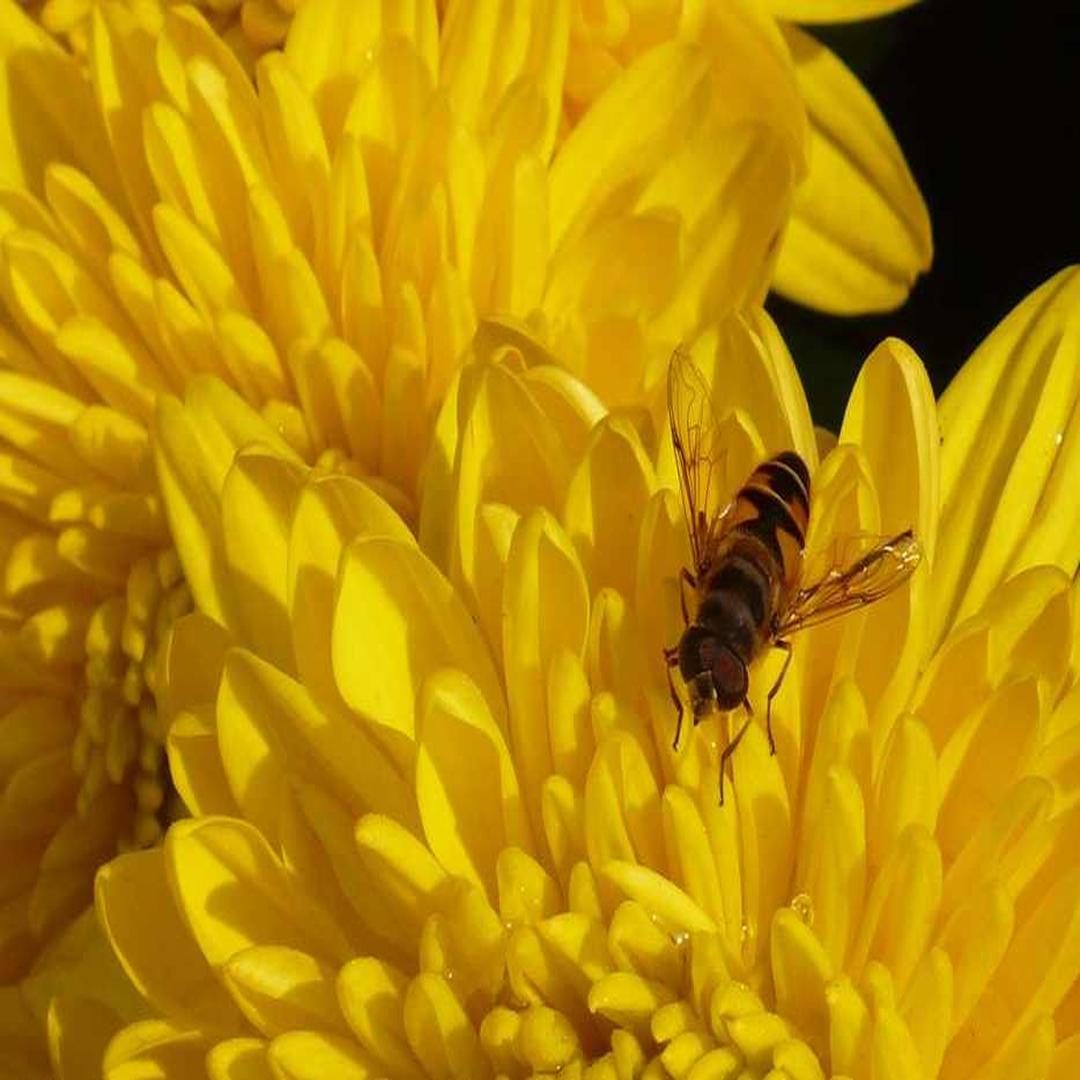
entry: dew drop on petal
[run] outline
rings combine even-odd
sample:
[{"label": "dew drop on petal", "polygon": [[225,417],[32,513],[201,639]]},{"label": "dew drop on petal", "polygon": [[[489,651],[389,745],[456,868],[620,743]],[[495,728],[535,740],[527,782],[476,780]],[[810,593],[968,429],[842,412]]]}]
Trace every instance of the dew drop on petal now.
[{"label": "dew drop on petal", "polygon": [[814,911],[811,897],[805,893],[799,893],[791,899],[790,906],[800,918],[803,923],[809,927],[813,927],[814,919]]}]

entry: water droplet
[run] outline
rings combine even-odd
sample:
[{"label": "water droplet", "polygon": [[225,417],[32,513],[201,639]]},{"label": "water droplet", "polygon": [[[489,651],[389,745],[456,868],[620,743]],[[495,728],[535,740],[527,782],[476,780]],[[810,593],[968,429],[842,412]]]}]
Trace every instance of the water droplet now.
[{"label": "water droplet", "polygon": [[749,922],[744,919],[741,923],[740,932],[741,940],[744,944],[752,938],[753,934],[753,930]]},{"label": "water droplet", "polygon": [[1059,431],[1060,432],[1055,433],[1054,440],[1055,446],[1059,446],[1063,443],[1064,436],[1063,432]]},{"label": "water droplet", "polygon": [[809,927],[813,927],[814,917],[814,911],[811,897],[805,893],[799,893],[790,901],[790,906],[804,923]]},{"label": "water droplet", "polygon": [[673,934],[672,939],[676,947],[681,948],[685,947],[689,943],[690,937],[689,931],[679,930]]}]

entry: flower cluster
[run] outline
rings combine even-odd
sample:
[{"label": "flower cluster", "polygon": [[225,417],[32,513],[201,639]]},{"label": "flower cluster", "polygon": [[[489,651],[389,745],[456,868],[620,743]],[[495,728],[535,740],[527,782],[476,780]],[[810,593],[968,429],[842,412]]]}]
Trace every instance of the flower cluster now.
[{"label": "flower cluster", "polygon": [[[362,6],[311,1],[293,23],[283,51],[266,54],[252,79],[200,15],[189,7],[110,3],[95,10],[83,72],[6,0],[0,10],[6,93],[18,96],[17,122],[0,137],[0,414],[5,620],[0,639],[8,762],[0,778],[8,811],[0,819],[9,915],[0,925],[0,979],[15,979],[89,898],[93,872],[115,850],[154,842],[168,801],[154,694],[158,642],[191,599],[162,511],[149,447],[157,398],[211,372],[238,391],[303,459],[382,479],[382,492],[410,519],[433,418],[480,315],[497,312],[542,324],[570,365],[610,399],[641,400],[657,380],[669,346],[711,312],[734,309],[762,292],[802,151],[786,109],[758,91],[731,101],[712,40],[669,41],[643,53],[556,147],[569,29],[565,13],[514,21],[519,49],[500,51],[487,9],[459,4],[442,24],[430,4],[388,5],[384,21]],[[753,39],[724,52],[749,68],[761,46]],[[632,109],[635,126],[612,124]]]},{"label": "flower cluster", "polygon": [[[916,276],[928,268],[933,248],[927,209],[882,115],[856,77],[831,52],[796,24],[834,23],[871,17],[906,5],[910,0],[827,3],[768,0],[732,0],[714,5],[674,0],[648,5],[593,4],[572,0],[554,5],[547,31],[557,34],[562,46],[561,113],[556,139],[561,139],[628,68],[656,46],[677,39],[708,41],[720,59],[727,93],[765,95],[785,114],[790,134],[804,126],[809,169],[797,189],[773,282],[780,293],[824,310],[841,313],[889,310],[903,301]],[[69,0],[47,0],[29,5],[41,24],[80,54],[92,48],[93,8],[111,4],[146,10],[190,2],[209,20],[244,68],[251,71],[262,51],[287,43],[294,14],[307,0]],[[484,37],[524,45],[519,11],[499,17],[487,11]],[[349,0],[327,3],[318,0],[337,50],[352,44],[337,28],[351,17]],[[472,4],[439,3],[444,20],[459,18]],[[328,41],[310,38],[292,51],[326,49]],[[361,16],[372,31],[381,19],[376,7]]]},{"label": "flower cluster", "polygon": [[[885,121],[854,75],[796,24],[872,15],[903,0],[510,5],[432,0],[0,0],[0,1077],[562,1077],[815,1078],[1071,1076],[1079,1066],[1078,673],[1080,277],[1067,270],[1034,292],[988,339],[937,404],[917,356],[889,339],[866,360],[837,438],[814,428],[793,362],[761,303],[769,287],[831,313],[881,311],[898,305],[932,254],[927,210]],[[723,443],[716,481],[730,494],[765,455],[794,448],[813,472],[807,573],[863,536],[915,529],[924,557],[913,578],[880,604],[801,634],[774,710],[776,756],[755,722],[733,757],[730,799],[718,803],[718,762],[737,718],[720,716],[685,732],[678,749],[662,654],[681,634],[679,570],[690,561],[663,393],[669,355],[683,341],[709,390]],[[782,658],[768,655],[752,670],[750,698],[759,721]]]},{"label": "flower cluster", "polygon": [[[1066,273],[1031,296],[975,356],[938,410],[918,358],[892,340],[867,359],[835,446],[821,461],[793,365],[766,316],[736,317],[698,337],[691,351],[711,384],[737,476],[764,453],[794,445],[814,464],[813,549],[856,531],[914,526],[925,547],[925,563],[904,589],[854,618],[804,633],[774,712],[777,756],[754,725],[735,755],[732,798],[716,800],[722,720],[698,726],[677,751],[660,650],[679,633],[677,573],[688,557],[667,440],[645,419],[613,413],[518,330],[484,325],[440,415],[416,539],[392,509],[360,480],[304,467],[235,395],[201,386],[161,410],[158,431],[168,513],[187,565],[205,568],[199,611],[176,622],[164,666],[173,778],[195,817],[172,827],[162,848],[118,858],[98,875],[98,914],[127,973],[161,1015],[120,1029],[107,1048],[105,1071],[155,1067],[170,1075],[226,1074],[452,1076],[996,1076],[1073,1060],[1069,1018],[1080,952],[1075,842],[1078,642],[1074,587],[1077,522],[1013,513],[1011,531],[979,525],[1022,476],[1032,501],[1045,500],[1075,467],[1078,356],[1071,329],[1079,277]],[[208,430],[234,432],[230,465],[193,452]],[[1015,396],[1025,403],[996,424],[987,403]],[[959,543],[948,524],[962,520],[988,544]],[[755,711],[772,679],[762,669],[752,679]],[[1058,379],[1071,383],[1069,407],[1057,400]]]}]

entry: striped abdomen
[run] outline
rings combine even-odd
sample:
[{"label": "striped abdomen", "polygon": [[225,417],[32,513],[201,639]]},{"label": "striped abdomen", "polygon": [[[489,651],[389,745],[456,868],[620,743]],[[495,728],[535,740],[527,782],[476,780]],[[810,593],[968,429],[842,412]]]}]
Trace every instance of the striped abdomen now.
[{"label": "striped abdomen", "polygon": [[786,451],[759,465],[737,495],[729,528],[732,539],[740,535],[758,541],[771,558],[784,583],[790,587],[798,580],[809,517],[809,472],[801,457],[793,451]]},{"label": "striped abdomen", "polygon": [[798,582],[809,514],[809,473],[802,459],[792,451],[786,451],[759,465],[738,493],[722,539],[706,580],[700,583],[700,600],[695,622],[712,630],[748,663],[769,635],[774,616]]}]

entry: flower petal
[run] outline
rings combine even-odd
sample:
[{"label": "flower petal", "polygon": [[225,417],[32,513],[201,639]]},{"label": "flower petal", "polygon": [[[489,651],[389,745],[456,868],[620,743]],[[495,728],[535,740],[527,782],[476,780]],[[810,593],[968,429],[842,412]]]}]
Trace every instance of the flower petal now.
[{"label": "flower petal", "polygon": [[937,530],[937,511],[939,500],[939,438],[933,390],[923,365],[916,354],[903,342],[891,337],[880,344],[863,363],[846,409],[838,441],[859,444],[866,456],[877,490],[881,513],[881,532],[891,535],[911,527],[918,536],[927,560],[933,565]]},{"label": "flower petal", "polygon": [[813,830],[804,833],[801,858],[806,865],[798,880],[798,887],[806,892],[811,906],[815,934],[824,947],[834,970],[841,970],[859,928],[867,885],[865,814],[860,786],[847,769],[835,766],[828,773],[822,806]]},{"label": "flower petal", "polygon": [[403,928],[413,940],[418,940],[424,922],[439,905],[450,887],[452,880],[424,843],[393,820],[370,813],[359,820],[355,830],[356,844],[371,881],[386,898],[397,913]]},{"label": "flower petal", "polygon": [[412,1078],[420,1076],[420,1066],[409,1047],[403,1013],[408,977],[381,959],[363,957],[352,960],[342,968],[338,976],[337,991],[342,1010],[361,1045],[392,1073]]},{"label": "flower petal", "polygon": [[902,303],[917,275],[928,268],[933,253],[927,209],[897,143],[873,99],[840,60],[824,46],[796,28],[788,26],[783,29],[794,60],[798,83],[810,117],[810,173],[795,194],[792,212],[776,266],[773,286],[785,296],[837,315],[889,310]]},{"label": "flower petal", "polygon": [[208,1053],[206,1059],[206,1070],[210,1080],[275,1080],[266,1056],[266,1042],[258,1038],[238,1038],[218,1042]]},{"label": "flower petal", "polygon": [[878,961],[885,966],[900,990],[905,990],[925,947],[937,917],[942,891],[941,853],[932,837],[921,826],[911,826],[902,836],[879,871],[867,898],[865,910],[851,956],[849,969],[858,973]]},{"label": "flower petal", "polygon": [[[628,401],[628,390],[639,394],[647,373],[678,340],[691,336],[707,318],[760,298],[771,246],[785,211],[801,135],[802,109],[797,99],[763,76],[763,70],[791,79],[742,12],[730,19],[708,17],[701,38],[665,42],[641,54],[620,72],[572,131],[552,164],[550,189],[552,262],[544,308],[553,325],[556,350],[615,402]],[[612,368],[603,355],[620,347],[618,382],[599,383]],[[625,209],[618,192],[636,192],[633,203]],[[728,80],[740,78],[738,90]]]},{"label": "flower petal", "polygon": [[182,918],[169,887],[163,851],[159,849],[123,855],[100,869],[96,881],[96,908],[104,930],[127,975],[141,994],[164,1014],[225,1033],[245,1032],[246,1022],[213,973]]},{"label": "flower petal", "polygon": [[206,818],[180,822],[170,829],[163,849],[172,892],[209,964],[218,968],[240,951],[254,945],[286,945],[337,962],[349,954],[349,947],[322,907],[300,891],[260,833],[248,823],[226,818]]},{"label": "flower petal", "polygon": [[[973,1069],[993,1058],[1005,1057],[1010,1049],[1023,1044],[1025,1029],[1054,1010],[1074,983],[1080,960],[1080,872],[1074,867],[1048,889],[1037,907],[1017,929],[992,980],[947,1052],[943,1068],[947,1072],[959,1067]],[[1046,1045],[1042,1037],[1036,1044]]]},{"label": "flower petal", "polygon": [[290,28],[285,49],[285,57],[301,82],[315,99],[325,130],[336,135],[362,76],[382,50],[396,37],[407,38],[423,61],[433,82],[438,64],[438,29],[434,6],[426,2],[357,7],[346,0],[306,4],[296,15]]},{"label": "flower petal", "polygon": [[[468,878],[480,886],[493,901],[497,894],[495,871],[499,851],[513,845],[530,851],[534,846],[511,755],[505,741],[477,687],[461,672],[443,671],[430,676],[423,685],[418,708],[416,782],[417,800],[424,832],[432,852],[449,872]],[[483,785],[476,784],[478,774],[487,778]]]},{"label": "flower petal", "polygon": [[156,465],[171,532],[183,562],[185,575],[200,609],[223,625],[236,627],[235,598],[224,574],[227,565],[220,507],[221,492],[238,450],[253,443],[265,444],[285,462],[296,462],[296,456],[275,431],[238,396],[217,379],[201,378],[189,382],[184,405],[169,396],[159,400],[156,422]]},{"label": "flower petal", "polygon": [[[313,701],[304,686],[247,651],[234,649],[228,655],[218,696],[219,732],[222,756],[236,799],[245,806],[245,817],[260,825],[268,838],[277,835],[276,806],[279,785],[286,776],[316,785],[342,803],[355,819],[369,809],[387,813],[411,828],[417,822],[414,799],[394,761],[371,735],[370,726],[343,712]],[[263,787],[264,805],[251,801]]]},{"label": "flower petal", "polygon": [[[890,537],[913,528],[928,566],[918,569],[915,579],[869,611],[858,660],[857,678],[871,712],[876,752],[880,747],[890,721],[909,698],[926,653],[924,592],[933,562],[937,533],[939,493],[938,432],[932,387],[920,360],[906,345],[895,339],[886,339],[864,363],[847,408],[839,441],[858,444],[865,455],[879,501],[881,534]],[[902,643],[898,655],[881,649],[876,643],[885,640]],[[891,437],[882,438],[886,425]]]},{"label": "flower petal", "polygon": [[295,670],[286,590],[290,524],[303,475],[297,465],[281,457],[252,450],[239,453],[221,491],[221,523],[237,618],[237,633],[256,653],[288,674]]},{"label": "flower petal", "polygon": [[637,739],[623,732],[614,732],[602,742],[593,760],[585,785],[586,840],[590,862],[598,870],[614,859],[632,863],[640,862],[658,868],[664,865],[661,809],[657,782],[649,761]]},{"label": "flower petal", "polygon": [[202,1074],[207,1052],[212,1043],[201,1031],[188,1029],[183,1026],[167,1020],[146,1020],[132,1024],[118,1032],[109,1043],[103,1062],[103,1076],[111,1080],[136,1080],[141,1077],[192,1076]]},{"label": "flower petal", "polygon": [[948,954],[940,948],[935,948],[926,953],[914,975],[902,1002],[901,1015],[918,1049],[924,1076],[931,1077],[938,1075],[943,1055],[954,1028],[952,1009],[953,997],[953,969]]},{"label": "flower petal", "polygon": [[877,867],[883,863],[888,851],[909,825],[919,825],[931,831],[935,828],[940,805],[938,762],[932,741],[924,725],[912,716],[901,716],[893,727],[878,770],[869,833],[869,857],[872,866]]},{"label": "flower petal", "polygon": [[267,1054],[274,1076],[287,1080],[320,1080],[331,1075],[339,1080],[373,1080],[380,1075],[379,1065],[351,1041],[339,1036],[299,1030],[289,1032],[278,1037],[271,1044]]},{"label": "flower petal", "polygon": [[108,1006],[92,998],[68,994],[56,995],[49,1007],[48,1018],[49,1049],[55,1075],[62,1080],[94,1080],[101,1076],[101,1065],[108,1042],[118,1031],[122,1023],[114,1011]]},{"label": "flower petal", "polygon": [[312,477],[302,489],[296,503],[289,536],[288,595],[292,632],[292,646],[300,679],[318,700],[341,700],[333,676],[331,657],[331,631],[335,580],[342,551],[355,536],[386,536],[408,544],[412,539],[407,527],[394,511],[365,484],[350,477],[335,476]]},{"label": "flower petal", "polygon": [[833,966],[819,940],[791,907],[780,907],[774,916],[770,941],[771,963],[776,990],[778,1011],[789,1020],[821,1057],[828,1046],[829,1022],[826,988],[832,977]]},{"label": "flower petal", "polygon": [[342,556],[334,614],[332,653],[335,680],[348,705],[371,720],[414,739],[417,693],[425,676],[444,666],[456,667],[469,676],[480,690],[500,730],[505,731],[505,709],[501,687],[484,641],[453,587],[415,546],[383,537],[363,537],[352,543]]},{"label": "flower petal", "polygon": [[[931,600],[932,639],[940,640],[955,622],[978,609],[1003,579],[1036,562],[1054,563],[1072,576],[1080,559],[1080,531],[1075,500],[1062,503],[1058,494],[1075,487],[1080,447],[1080,324],[1075,315],[1080,294],[1080,272],[1069,268],[1048,281],[1016,307],[973,354],[941,398],[939,413],[943,441],[941,451],[941,521]],[[986,543],[970,544],[971,536],[986,537]]]},{"label": "flower petal", "polygon": [[536,151],[546,160],[554,143],[562,110],[562,94],[571,16],[569,3],[558,3],[527,13],[484,8],[480,5],[464,4],[449,9],[442,30],[442,72],[456,110],[465,124],[483,131],[493,122],[488,114],[494,103],[502,102],[508,87],[516,83],[520,95],[524,84],[534,88],[544,103],[543,134]]},{"label": "flower petal", "polygon": [[91,88],[74,58],[62,51],[17,4],[5,3],[0,9],[0,131],[0,184],[40,192],[46,166],[62,160],[80,166],[115,194],[118,188],[115,168],[106,149],[107,141]]},{"label": "flower petal", "polygon": [[222,976],[229,991],[248,1019],[267,1036],[272,1037],[293,1030],[310,1028],[347,1034],[347,1027],[338,1008],[335,986],[336,969],[305,953],[285,946],[266,945],[251,947],[232,956],[222,969]]},{"label": "flower petal", "polygon": [[577,546],[594,592],[609,584],[627,598],[633,595],[637,559],[636,544],[647,502],[656,486],[654,472],[633,427],[623,419],[605,419],[595,429],[587,452],[569,485],[564,518],[567,531]]},{"label": "flower petal", "polygon": [[493,1074],[481,1049],[478,1036],[468,1016],[444,978],[431,974],[421,974],[411,982],[405,996],[404,1019],[410,1046],[428,1074],[445,1077],[449,1080],[486,1080]]},{"label": "flower petal", "polygon": [[765,0],[764,6],[778,18],[804,23],[839,23],[869,19],[900,10],[917,2],[917,0]]},{"label": "flower petal", "polygon": [[[549,700],[550,689],[570,690],[563,680],[573,678],[564,666],[584,657],[589,621],[589,587],[575,550],[556,519],[539,509],[520,522],[511,543],[501,602],[503,668],[510,708],[510,737],[514,758],[520,770],[524,801],[535,827],[540,825],[541,784],[553,770],[554,740],[547,729],[554,701]],[[569,746],[561,748],[566,755],[580,756],[581,747]],[[565,678],[560,680],[554,669],[557,661]]]}]

